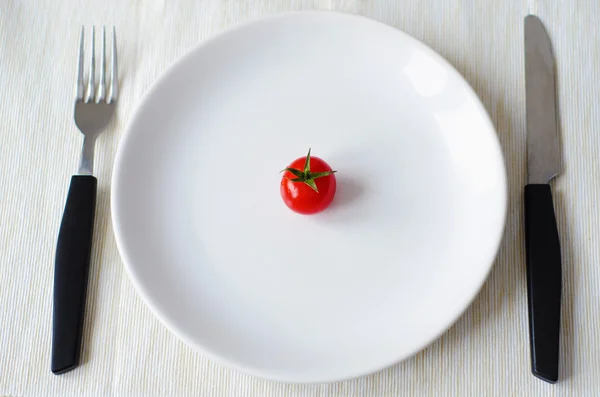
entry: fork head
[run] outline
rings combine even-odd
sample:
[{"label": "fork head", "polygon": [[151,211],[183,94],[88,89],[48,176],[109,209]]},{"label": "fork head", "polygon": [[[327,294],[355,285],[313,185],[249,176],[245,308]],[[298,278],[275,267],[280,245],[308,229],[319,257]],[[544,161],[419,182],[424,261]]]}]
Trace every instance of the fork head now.
[{"label": "fork head", "polygon": [[80,131],[88,138],[94,139],[98,134],[104,130],[112,118],[118,97],[118,83],[116,37],[115,28],[112,29],[112,46],[110,57],[110,80],[108,84],[106,78],[106,65],[107,61],[106,50],[106,28],[102,27],[100,69],[98,81],[96,85],[95,52],[95,27],[92,27],[91,35],[89,76],[87,82],[87,90],[84,81],[84,27],[82,27],[80,38],[75,108],[74,114],[75,122]]}]

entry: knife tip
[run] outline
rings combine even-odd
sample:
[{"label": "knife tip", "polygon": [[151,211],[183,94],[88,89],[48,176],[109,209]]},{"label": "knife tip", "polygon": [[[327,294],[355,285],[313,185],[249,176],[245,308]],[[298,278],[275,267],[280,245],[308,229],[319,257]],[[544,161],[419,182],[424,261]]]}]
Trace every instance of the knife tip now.
[{"label": "knife tip", "polygon": [[524,20],[525,25],[532,24],[534,24],[539,25],[543,27],[543,23],[540,18],[536,15],[532,14],[530,14],[526,16]]}]

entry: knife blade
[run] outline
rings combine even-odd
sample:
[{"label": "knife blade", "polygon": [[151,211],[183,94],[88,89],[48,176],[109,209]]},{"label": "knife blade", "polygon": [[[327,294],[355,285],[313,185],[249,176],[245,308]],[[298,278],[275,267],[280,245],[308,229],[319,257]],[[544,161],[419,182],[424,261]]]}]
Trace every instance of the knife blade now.
[{"label": "knife blade", "polygon": [[560,172],[560,154],[558,144],[558,135],[555,78],[555,64],[550,39],[542,23],[538,17],[530,15],[525,18],[525,62],[527,146],[527,184],[525,188],[525,221],[529,330],[532,373],[539,378],[552,384],[558,380],[561,295],[561,255],[559,237],[554,209],[551,189],[549,183]]}]

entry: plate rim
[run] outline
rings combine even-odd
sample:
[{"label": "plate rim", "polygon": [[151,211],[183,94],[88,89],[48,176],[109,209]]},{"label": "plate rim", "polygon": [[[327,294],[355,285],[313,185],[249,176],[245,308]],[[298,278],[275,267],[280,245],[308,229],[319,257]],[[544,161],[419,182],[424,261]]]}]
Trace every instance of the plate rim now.
[{"label": "plate rim", "polygon": [[[110,197],[112,226],[118,251],[129,279],[145,304],[159,321],[175,336],[191,348],[215,363],[254,377],[277,382],[296,384],[325,384],[349,380],[373,374],[392,367],[413,357],[433,344],[455,324],[472,305],[488,279],[502,245],[506,224],[508,209],[508,188],[506,162],[498,133],[480,97],[462,74],[445,58],[422,41],[396,27],[374,19],[361,15],[331,10],[297,10],[254,17],[209,35],[192,46],[167,66],[141,96],[124,129],[116,153],[111,179],[111,192]],[[462,83],[470,98],[475,104],[486,125],[500,162],[501,189],[503,193],[502,201],[501,226],[495,236],[496,243],[489,263],[478,285],[464,306],[452,316],[453,320],[439,331],[425,344],[418,347],[401,357],[386,363],[343,376],[323,376],[319,377],[302,375],[288,376],[278,376],[271,372],[259,370],[251,366],[242,365],[213,353],[210,348],[195,341],[185,331],[170,323],[169,319],[157,306],[154,299],[137,278],[128,250],[124,243],[124,234],[120,225],[120,214],[118,210],[118,183],[120,171],[123,167],[125,149],[132,135],[132,128],[155,93],[163,87],[178,67],[199,52],[206,46],[219,38],[243,29],[251,25],[273,20],[307,15],[330,16],[366,21],[378,25],[403,36],[441,64]]]}]

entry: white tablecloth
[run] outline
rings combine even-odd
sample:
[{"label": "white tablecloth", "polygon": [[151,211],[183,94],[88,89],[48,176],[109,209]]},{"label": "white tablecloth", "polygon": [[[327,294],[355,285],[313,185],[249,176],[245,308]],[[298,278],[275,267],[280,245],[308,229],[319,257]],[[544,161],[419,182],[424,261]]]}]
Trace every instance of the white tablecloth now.
[{"label": "white tablecloth", "polygon": [[[346,0],[264,0],[260,1],[160,0],[2,0],[0,8],[0,396],[262,396],[600,396],[600,130],[600,57],[600,3],[595,0]],[[504,242],[490,277],[472,307],[443,337],[418,355],[394,367],[368,377],[327,385],[286,385],[256,379],[215,365],[179,341],[146,308],[126,276],[115,243],[110,218],[110,180],[115,153],[125,126],[142,95],[168,65],[201,40],[247,19],[294,9],[331,9],[361,14],[385,22],[420,39],[447,58],[473,85],[494,120],[506,157],[510,186],[510,207]],[[546,24],[553,42],[557,60],[564,173],[553,184],[563,253],[563,309],[561,382],[551,386],[530,375],[522,213],[522,190],[525,180],[525,104],[523,44],[523,16],[536,12]],[[122,93],[116,120],[97,144],[96,167],[99,183],[97,215],[84,335],[83,367],[56,377],[49,372],[54,248],[70,175],[75,170],[82,140],[72,121],[72,103],[79,29],[81,25],[116,25],[119,43]]]}]

